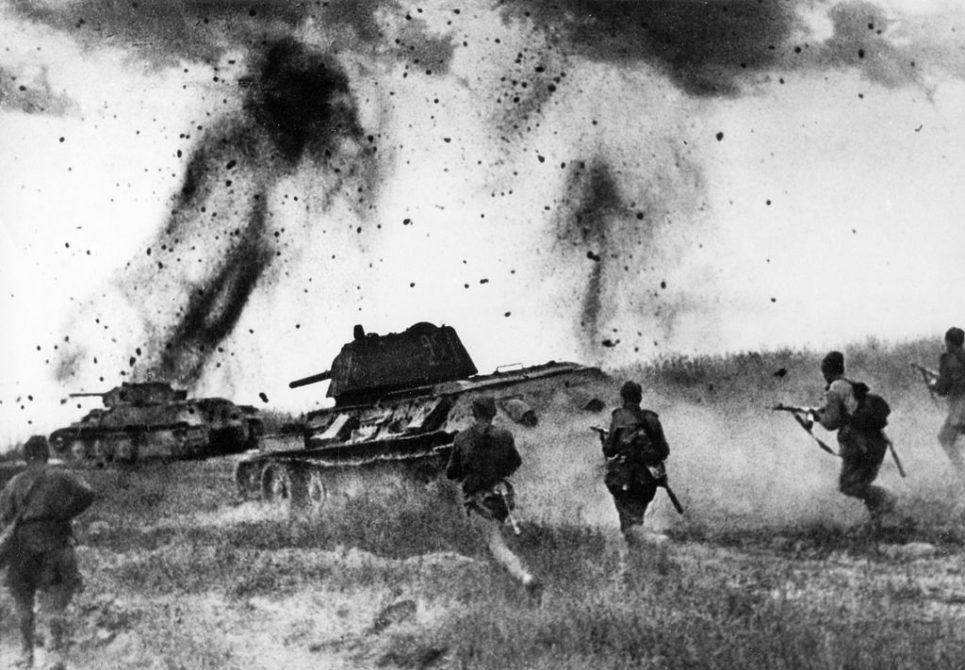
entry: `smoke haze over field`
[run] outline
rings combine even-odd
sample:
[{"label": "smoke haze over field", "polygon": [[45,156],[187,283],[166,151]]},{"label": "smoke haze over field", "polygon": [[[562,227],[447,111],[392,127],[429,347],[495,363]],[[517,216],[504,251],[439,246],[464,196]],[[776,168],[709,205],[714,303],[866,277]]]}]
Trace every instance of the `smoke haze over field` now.
[{"label": "smoke haze over field", "polygon": [[0,197],[3,336],[0,444],[54,429],[81,413],[67,392],[104,390],[124,380],[168,379],[206,394],[297,411],[320,402],[319,388],[288,391],[288,381],[326,368],[357,322],[374,332],[397,331],[422,320],[454,325],[483,372],[504,363],[568,359],[614,367],[665,353],[709,353],[782,346],[835,346],[872,335],[883,339],[935,335],[964,318],[948,287],[964,285],[961,175],[965,173],[965,96],[962,3],[882,0],[871,2],[409,2],[49,2],[6,0],[0,5]]}]

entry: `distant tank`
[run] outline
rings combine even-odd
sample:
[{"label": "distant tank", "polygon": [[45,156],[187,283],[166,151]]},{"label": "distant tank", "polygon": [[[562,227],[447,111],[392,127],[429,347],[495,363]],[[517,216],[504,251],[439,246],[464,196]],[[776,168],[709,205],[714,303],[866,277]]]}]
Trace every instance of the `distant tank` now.
[{"label": "distant tank", "polygon": [[334,399],[334,406],[308,413],[303,423],[303,447],[272,449],[272,436],[265,436],[266,450],[246,455],[238,464],[235,475],[242,496],[286,501],[318,507],[334,494],[345,494],[359,487],[361,473],[388,473],[424,482],[437,477],[444,468],[456,433],[472,424],[471,401],[482,394],[494,396],[502,418],[530,428],[539,423],[536,407],[563,401],[572,410],[599,411],[604,406],[587,384],[607,378],[599,369],[568,362],[552,362],[530,367],[515,366],[481,376],[453,327],[417,323],[401,333],[383,335],[367,334],[361,326],[355,326],[354,340],[344,345],[327,371],[290,382],[292,389],[328,380],[327,396]]},{"label": "distant tank", "polygon": [[79,421],[53,432],[49,439],[53,454],[68,461],[86,461],[101,465],[114,462],[129,462],[158,459],[195,459],[241,452],[257,447],[263,425],[255,407],[235,404],[223,398],[188,399],[186,391],[175,389],[165,382],[125,383],[101,393],[71,393],[70,397],[101,397],[104,408],[93,409]]}]

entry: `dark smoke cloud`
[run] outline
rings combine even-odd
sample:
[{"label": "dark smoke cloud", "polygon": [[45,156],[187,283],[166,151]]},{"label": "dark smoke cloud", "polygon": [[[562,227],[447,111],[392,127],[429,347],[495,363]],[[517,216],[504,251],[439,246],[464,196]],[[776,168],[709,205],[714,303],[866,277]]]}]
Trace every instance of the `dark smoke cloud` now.
[{"label": "dark smoke cloud", "polygon": [[[412,67],[441,74],[447,71],[453,48],[448,37],[433,34],[418,14],[412,16],[395,0],[328,0],[324,2],[304,2],[297,0],[218,1],[214,0],[140,0],[105,3],[100,0],[84,0],[63,6],[29,0],[14,0],[12,6],[22,16],[68,32],[81,43],[95,49],[108,45],[122,46],[140,55],[144,62],[156,67],[177,66],[182,59],[203,63],[217,63],[226,53],[241,49],[261,50],[266,44],[287,38],[309,25],[323,37],[331,52],[365,53],[371,59],[404,61]],[[386,20],[392,34],[386,33]]]},{"label": "dark smoke cloud", "polygon": [[167,335],[159,367],[151,375],[166,379],[176,379],[182,382],[195,382],[200,376],[208,358],[216,348],[234,329],[252,292],[274,256],[265,239],[267,215],[264,196],[254,202],[247,223],[235,243],[226,254],[215,273],[191,295],[180,319]]},{"label": "dark smoke cloud", "polygon": [[[136,371],[140,376],[195,383],[238,323],[253,292],[273,277],[274,270],[299,252],[282,246],[279,228],[272,224],[268,202],[279,181],[308,162],[323,204],[320,214],[342,194],[351,194],[358,215],[365,219],[364,196],[375,197],[378,181],[373,149],[367,145],[345,73],[335,59],[288,38],[266,44],[242,79],[245,95],[240,111],[225,116],[204,129],[188,160],[181,188],[173,197],[171,214],[158,238],[117,280],[130,305],[141,306],[142,329],[152,339]],[[63,365],[64,375],[76,371],[76,365]]]},{"label": "dark smoke cloud", "polygon": [[[161,344],[161,359],[141,362],[146,374],[173,375],[183,382],[196,381],[220,344],[232,333],[252,293],[282,264],[266,202],[281,179],[310,163],[326,206],[349,191],[374,195],[382,179],[353,100],[355,72],[401,62],[404,76],[439,77],[448,73],[461,39],[473,26],[471,13],[427,6],[424,14],[393,1],[275,2],[226,3],[159,0],[113,3],[85,0],[62,7],[20,0],[13,5],[23,16],[60,28],[88,44],[123,46],[159,68],[186,60],[215,64],[229,52],[240,51],[249,71],[238,82],[243,105],[209,126],[193,150],[171,214],[153,248],[195,250],[205,269],[200,280],[156,259],[138,259],[122,279],[132,303],[160,305],[144,315],[144,329]],[[796,11],[804,2],[741,0],[733,2],[615,2],[564,0],[556,3],[531,0],[499,4],[506,32],[528,30],[533,40],[505,63],[496,92],[475,81],[466,83],[500,134],[538,129],[549,104],[566,89],[570,67],[584,62],[653,67],[692,97],[739,96],[755,76],[776,69],[864,68],[870,78],[890,86],[915,79],[901,64],[907,55],[886,42],[879,30],[885,19],[873,5],[855,2],[832,9],[834,36],[824,44],[793,44],[792,36],[807,33]],[[681,252],[668,247],[692,245],[703,222],[699,211],[706,194],[700,167],[677,149],[660,148],[640,185],[628,185],[626,174],[636,168],[588,142],[582,155],[591,157],[579,170],[572,159],[553,223],[561,252],[559,266],[587,268],[580,326],[591,347],[612,336],[612,315],[622,312],[617,296],[637,283],[656,284],[653,267],[680,259]],[[681,296],[658,296],[633,306],[630,314],[664,334],[672,332],[675,315],[701,306]],[[453,26],[451,33],[431,28],[443,12]]]},{"label": "dark smoke cloud", "polygon": [[325,54],[313,52],[291,39],[283,39],[267,48],[261,57],[254,76],[242,78],[241,83],[250,90],[244,102],[244,110],[268,135],[287,163],[294,165],[305,151],[319,157],[331,149],[336,138],[346,136],[357,140],[363,133],[351,105],[348,78],[334,59]]},{"label": "dark smoke cloud", "polygon": [[886,33],[896,24],[879,5],[861,0],[828,5],[827,15],[833,25],[833,36],[823,41],[816,38],[797,12],[798,8],[815,9],[814,2],[742,0],[735,2],[694,2],[686,0],[661,0],[645,2],[613,2],[590,0],[565,0],[550,3],[532,1],[513,3],[503,10],[509,16],[531,20],[551,34],[568,53],[606,62],[641,61],[656,65],[684,91],[700,97],[736,95],[753,88],[754,75],[776,71],[817,71],[858,69],[872,82],[889,87],[922,84],[921,61],[947,66],[955,76],[961,77],[962,54],[957,44],[942,44],[934,36],[951,32],[944,17],[901,19],[907,46],[897,46]]},{"label": "dark smoke cloud", "polygon": [[829,14],[834,30],[832,37],[814,51],[814,60],[832,69],[857,68],[870,80],[883,86],[892,87],[920,83],[921,75],[915,64],[916,55],[913,50],[896,48],[883,36],[891,23],[881,8],[871,3],[858,1],[838,5],[832,8]]},{"label": "dark smoke cloud", "polygon": [[601,339],[599,331],[605,288],[605,273],[611,262],[620,262],[609,236],[613,216],[630,216],[618,188],[605,161],[597,160],[588,165],[582,161],[578,162],[568,175],[566,190],[571,195],[556,222],[556,236],[562,245],[575,248],[578,254],[586,248],[587,259],[591,261],[581,309],[581,326],[588,341],[596,343]]},{"label": "dark smoke cloud", "polygon": [[241,44],[255,44],[283,33],[290,33],[306,15],[303,3],[260,0],[240,2],[221,2],[181,0],[138,0],[106,3],[99,0],[84,0],[63,5],[27,0],[15,0],[10,4],[24,17],[68,32],[82,43],[92,47],[116,45],[135,49],[150,62],[159,65],[176,65],[179,58],[202,62],[215,62],[226,50]]},{"label": "dark smoke cloud", "polygon": [[0,109],[20,111],[29,114],[63,115],[77,112],[77,105],[71,98],[62,93],[54,93],[49,82],[47,72],[43,70],[32,76],[14,72],[0,66]]},{"label": "dark smoke cloud", "polygon": [[[667,266],[674,266],[685,249],[697,243],[703,221],[700,215],[701,204],[706,196],[706,188],[699,171],[686,156],[672,150],[653,158],[658,165],[675,164],[666,174],[652,176],[653,182],[642,186],[617,177],[621,167],[602,155],[587,161],[576,161],[571,164],[563,190],[565,194],[553,222],[560,265],[570,273],[584,267],[586,278],[581,303],[579,327],[585,355],[591,359],[599,356],[600,347],[614,347],[618,341],[628,346],[640,345],[641,331],[647,330],[664,340],[674,331],[677,315],[701,307],[692,301],[682,299],[676,291],[668,293],[659,288]],[[676,245],[667,243],[668,238],[683,242]],[[631,304],[626,303],[627,296],[635,296]]]},{"label": "dark smoke cloud", "polygon": [[[267,198],[278,179],[293,170],[304,157],[316,162],[338,188],[340,169],[332,170],[344,141],[360,145],[364,138],[344,72],[334,59],[287,38],[267,45],[253,65],[253,71],[242,80],[247,92],[243,105],[243,116],[234,123],[229,136],[208,138],[194,153],[168,231],[169,240],[194,235],[205,226],[203,203],[213,202],[211,182],[221,183],[222,165],[238,171],[247,170],[253,174],[246,222],[235,234],[219,259],[207,259],[215,267],[202,285],[193,288],[188,303],[167,335],[159,371],[163,377],[195,382],[210,355],[231,334],[249,298],[277,256],[267,223]],[[366,164],[366,151],[345,172],[350,176]],[[374,191],[374,178],[367,180]]]},{"label": "dark smoke cloud", "polygon": [[510,16],[527,18],[559,35],[572,54],[606,62],[643,61],[656,65],[682,89],[695,96],[733,95],[740,91],[740,79],[750,72],[763,70],[778,64],[784,46],[797,22],[793,2],[748,0],[732,2],[694,2],[675,0],[639,2],[614,2],[603,0],[565,0],[558,2],[531,1],[511,3],[504,11]]}]

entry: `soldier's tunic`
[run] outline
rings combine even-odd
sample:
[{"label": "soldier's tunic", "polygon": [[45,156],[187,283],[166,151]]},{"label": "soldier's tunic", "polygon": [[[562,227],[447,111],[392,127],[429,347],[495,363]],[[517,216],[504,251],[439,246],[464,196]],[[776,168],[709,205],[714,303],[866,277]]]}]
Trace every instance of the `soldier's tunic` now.
[{"label": "soldier's tunic", "polygon": [[520,466],[522,461],[510,432],[483,421],[479,421],[457,434],[446,470],[447,478],[461,482],[467,512],[476,519],[473,523],[485,541],[494,559],[508,571],[512,577],[525,584],[534,579],[519,557],[510,550],[502,535],[502,527],[513,507],[512,495],[506,496],[496,494],[496,487],[505,482]]},{"label": "soldier's tunic", "polygon": [[79,477],[62,469],[36,462],[11,479],[0,493],[0,523],[7,525],[23,510],[16,534],[17,549],[7,569],[6,583],[15,601],[25,637],[32,632],[35,596],[38,591],[43,594],[51,615],[51,631],[55,647],[62,643],[63,625],[62,615],[74,594],[82,585],[75,554],[71,520],[58,517],[56,507],[51,501],[71,501],[84,509],[95,499],[94,491]]},{"label": "soldier's tunic", "polygon": [[[645,513],[659,486],[647,467],[658,464],[667,458],[669,450],[658,415],[635,404],[627,404],[612,413],[610,429],[603,446],[603,453],[607,460],[605,483],[613,498],[618,513],[621,531],[625,534],[634,526],[643,524]],[[622,446],[627,432],[643,427],[647,437],[647,445],[628,454]]]},{"label": "soldier's tunic", "polygon": [[939,364],[939,377],[934,387],[934,392],[948,399],[948,414],[938,434],[939,441],[949,457],[959,470],[965,470],[965,460],[960,452],[955,447],[956,439],[965,432],[965,350],[958,347],[942,354]]},{"label": "soldier's tunic", "polygon": [[874,519],[894,506],[892,496],[884,488],[872,485],[878,473],[888,447],[887,438],[881,430],[862,431],[849,424],[850,415],[859,407],[851,383],[839,377],[829,385],[826,391],[826,402],[824,407],[818,411],[818,418],[823,427],[831,431],[836,430],[842,464],[839,479],[839,489],[843,494],[862,500]]},{"label": "soldier's tunic", "polygon": [[491,487],[501,480],[508,478],[519,468],[522,462],[512,435],[508,430],[494,426],[488,423],[479,421],[456,435],[446,472],[448,478],[461,481],[464,493],[469,496]]}]

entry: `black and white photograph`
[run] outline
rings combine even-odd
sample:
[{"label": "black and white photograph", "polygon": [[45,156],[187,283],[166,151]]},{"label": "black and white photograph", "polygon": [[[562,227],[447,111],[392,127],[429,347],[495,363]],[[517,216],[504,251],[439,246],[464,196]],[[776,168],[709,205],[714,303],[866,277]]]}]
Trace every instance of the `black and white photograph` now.
[{"label": "black and white photograph", "polygon": [[583,670],[959,669],[965,660],[965,1],[935,0],[0,0],[0,602],[0,668],[72,669]]}]

